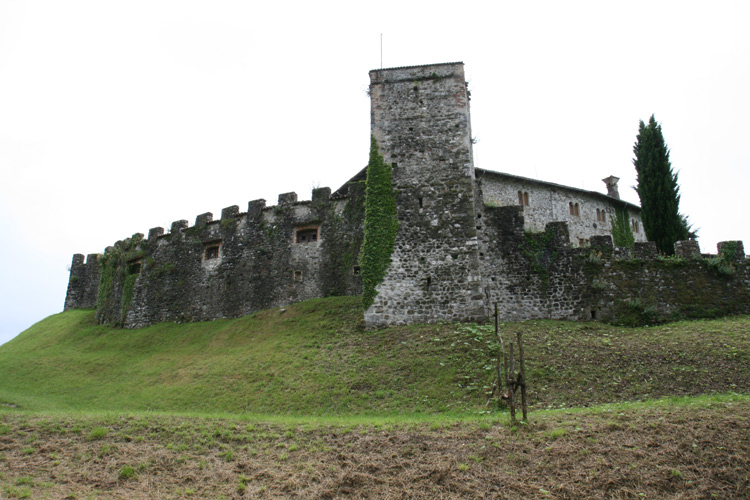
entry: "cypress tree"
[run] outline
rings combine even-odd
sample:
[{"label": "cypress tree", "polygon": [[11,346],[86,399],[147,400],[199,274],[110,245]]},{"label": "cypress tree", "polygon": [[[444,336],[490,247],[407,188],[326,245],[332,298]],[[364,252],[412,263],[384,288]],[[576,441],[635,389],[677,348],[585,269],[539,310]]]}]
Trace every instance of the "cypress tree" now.
[{"label": "cypress tree", "polygon": [[680,215],[679,210],[680,197],[677,174],[673,172],[669,157],[669,151],[665,143],[661,128],[652,115],[647,126],[641,119],[639,126],[639,132],[633,149],[635,157],[633,163],[637,172],[637,185],[636,190],[640,198],[642,223],[648,240],[655,242],[659,252],[668,255],[674,255],[674,243],[679,240],[688,239],[689,227],[685,217]]},{"label": "cypress tree", "polygon": [[364,238],[360,255],[360,261],[363,291],[362,296],[363,305],[366,310],[372,304],[377,293],[376,286],[381,283],[390,264],[390,259],[393,252],[398,225],[396,210],[396,201],[392,183],[392,166],[385,163],[383,157],[379,154],[375,138],[372,136],[370,154],[367,168],[365,202]]}]

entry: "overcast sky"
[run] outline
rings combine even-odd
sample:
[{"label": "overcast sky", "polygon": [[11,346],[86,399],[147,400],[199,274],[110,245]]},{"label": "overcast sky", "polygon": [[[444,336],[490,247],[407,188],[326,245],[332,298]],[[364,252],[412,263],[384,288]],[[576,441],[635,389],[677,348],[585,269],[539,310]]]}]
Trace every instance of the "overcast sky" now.
[{"label": "overcast sky", "polygon": [[383,34],[383,67],[463,61],[469,83],[476,166],[604,192],[603,177],[618,175],[622,197],[637,204],[632,149],[639,123],[653,114],[661,124],[681,186],[682,210],[699,230],[701,250],[715,253],[717,240],[742,239],[750,246],[750,231],[744,205],[750,170],[750,1],[497,2],[301,2],[148,0],[32,1],[3,0],[0,4],[0,254],[0,344],[39,320],[62,310],[72,254],[100,252],[115,241],[149,229],[210,211],[218,218],[221,208],[262,198],[275,205],[279,193],[296,191],[301,199],[309,199],[312,187],[338,187],[366,164],[369,144],[368,71],[381,66],[380,38]]}]

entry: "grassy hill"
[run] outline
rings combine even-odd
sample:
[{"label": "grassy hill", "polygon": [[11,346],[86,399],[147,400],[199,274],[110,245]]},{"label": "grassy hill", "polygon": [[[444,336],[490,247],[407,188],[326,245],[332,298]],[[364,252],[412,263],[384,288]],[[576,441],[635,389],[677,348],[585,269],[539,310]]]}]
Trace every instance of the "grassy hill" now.
[{"label": "grassy hill", "polygon": [[507,416],[487,404],[497,348],[491,326],[482,325],[423,325],[364,331],[358,298],[332,298],[307,302],[238,319],[179,325],[167,323],[133,331],[96,326],[93,311],[71,311],[48,317],[0,348],[0,497],[55,499],[218,498],[455,498],[562,499],[585,498],[749,498],[750,489],[750,317],[676,323],[649,328],[619,328],[601,324],[542,321],[502,324],[507,341],[523,332],[532,412],[529,425],[507,426]]},{"label": "grassy hill", "polygon": [[[487,395],[492,386],[496,346],[490,326],[444,324],[401,327],[365,332],[357,298],[347,297],[313,300],[285,308],[265,311],[239,319],[177,325],[170,322],[132,331],[94,325],[94,312],[79,310],[57,314],[38,323],[0,348],[0,405],[38,411],[154,411],[207,414],[342,415],[378,415],[420,413],[463,415],[491,411]],[[523,331],[532,409],[572,407],[673,396],[734,392],[750,393],[750,318],[738,317],[707,321],[684,322],[646,328],[619,328],[597,323],[534,321],[501,325],[508,339]]]}]

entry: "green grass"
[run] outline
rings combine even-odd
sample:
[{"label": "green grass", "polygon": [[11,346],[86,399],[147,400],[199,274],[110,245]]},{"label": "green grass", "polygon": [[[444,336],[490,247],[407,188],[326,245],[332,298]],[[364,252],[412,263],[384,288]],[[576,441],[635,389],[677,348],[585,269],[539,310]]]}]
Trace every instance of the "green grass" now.
[{"label": "green grass", "polygon": [[[238,319],[186,324],[165,323],[132,331],[95,325],[93,311],[74,310],[48,317],[0,348],[0,411],[175,413],[185,415],[246,415],[267,419],[380,417],[419,420],[424,415],[439,415],[446,419],[493,412],[494,404],[487,404],[492,386],[496,351],[491,327],[474,325],[421,325],[364,331],[358,297],[316,299],[288,307],[284,313],[276,308]],[[508,343],[518,330],[524,333],[530,400],[533,411],[716,393],[750,393],[750,317],[736,317],[716,320],[674,323],[651,328],[624,328],[595,323],[540,321],[502,324]],[[90,440],[102,439],[109,430],[105,428],[82,430]]]}]

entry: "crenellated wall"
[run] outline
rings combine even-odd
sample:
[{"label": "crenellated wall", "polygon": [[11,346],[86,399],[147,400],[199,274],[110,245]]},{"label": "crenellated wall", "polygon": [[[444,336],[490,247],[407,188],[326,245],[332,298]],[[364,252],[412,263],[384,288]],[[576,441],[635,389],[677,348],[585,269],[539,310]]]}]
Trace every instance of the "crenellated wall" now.
[{"label": "crenellated wall", "polygon": [[509,321],[543,318],[578,320],[600,320],[620,324],[651,324],[670,320],[750,313],[750,261],[746,259],[742,242],[720,242],[718,255],[707,258],[701,257],[696,241],[677,242],[677,256],[670,258],[660,257],[653,242],[635,242],[633,249],[613,248],[611,236],[593,236],[590,247],[576,249],[570,245],[567,224],[563,222],[549,222],[543,232],[525,232],[524,207],[486,207],[479,214],[483,229],[480,233],[480,259],[483,281],[490,305],[497,303],[501,319]]},{"label": "crenellated wall", "polygon": [[100,276],[99,254],[89,254],[84,263],[84,256],[81,254],[75,254],[72,260],[64,310],[83,308],[95,308],[97,301],[97,294]]},{"label": "crenellated wall", "polygon": [[[247,212],[242,213],[234,206],[223,209],[220,220],[214,220],[211,213],[200,214],[192,227],[184,220],[174,222],[168,234],[161,228],[152,228],[147,238],[137,234],[108,248],[99,259],[101,265],[100,280],[94,287],[90,278],[85,287],[76,287],[81,278],[69,286],[66,308],[97,307],[97,321],[133,328],[164,321],[198,321],[245,315],[269,307],[282,306],[316,297],[361,294],[361,283],[357,266],[357,258],[362,238],[363,210],[363,186],[361,182],[350,184],[347,197],[331,198],[329,188],[315,189],[311,201],[298,201],[295,193],[281,194],[277,206],[265,207],[265,200],[250,201]],[[82,275],[82,268],[74,257],[75,276]]]}]

